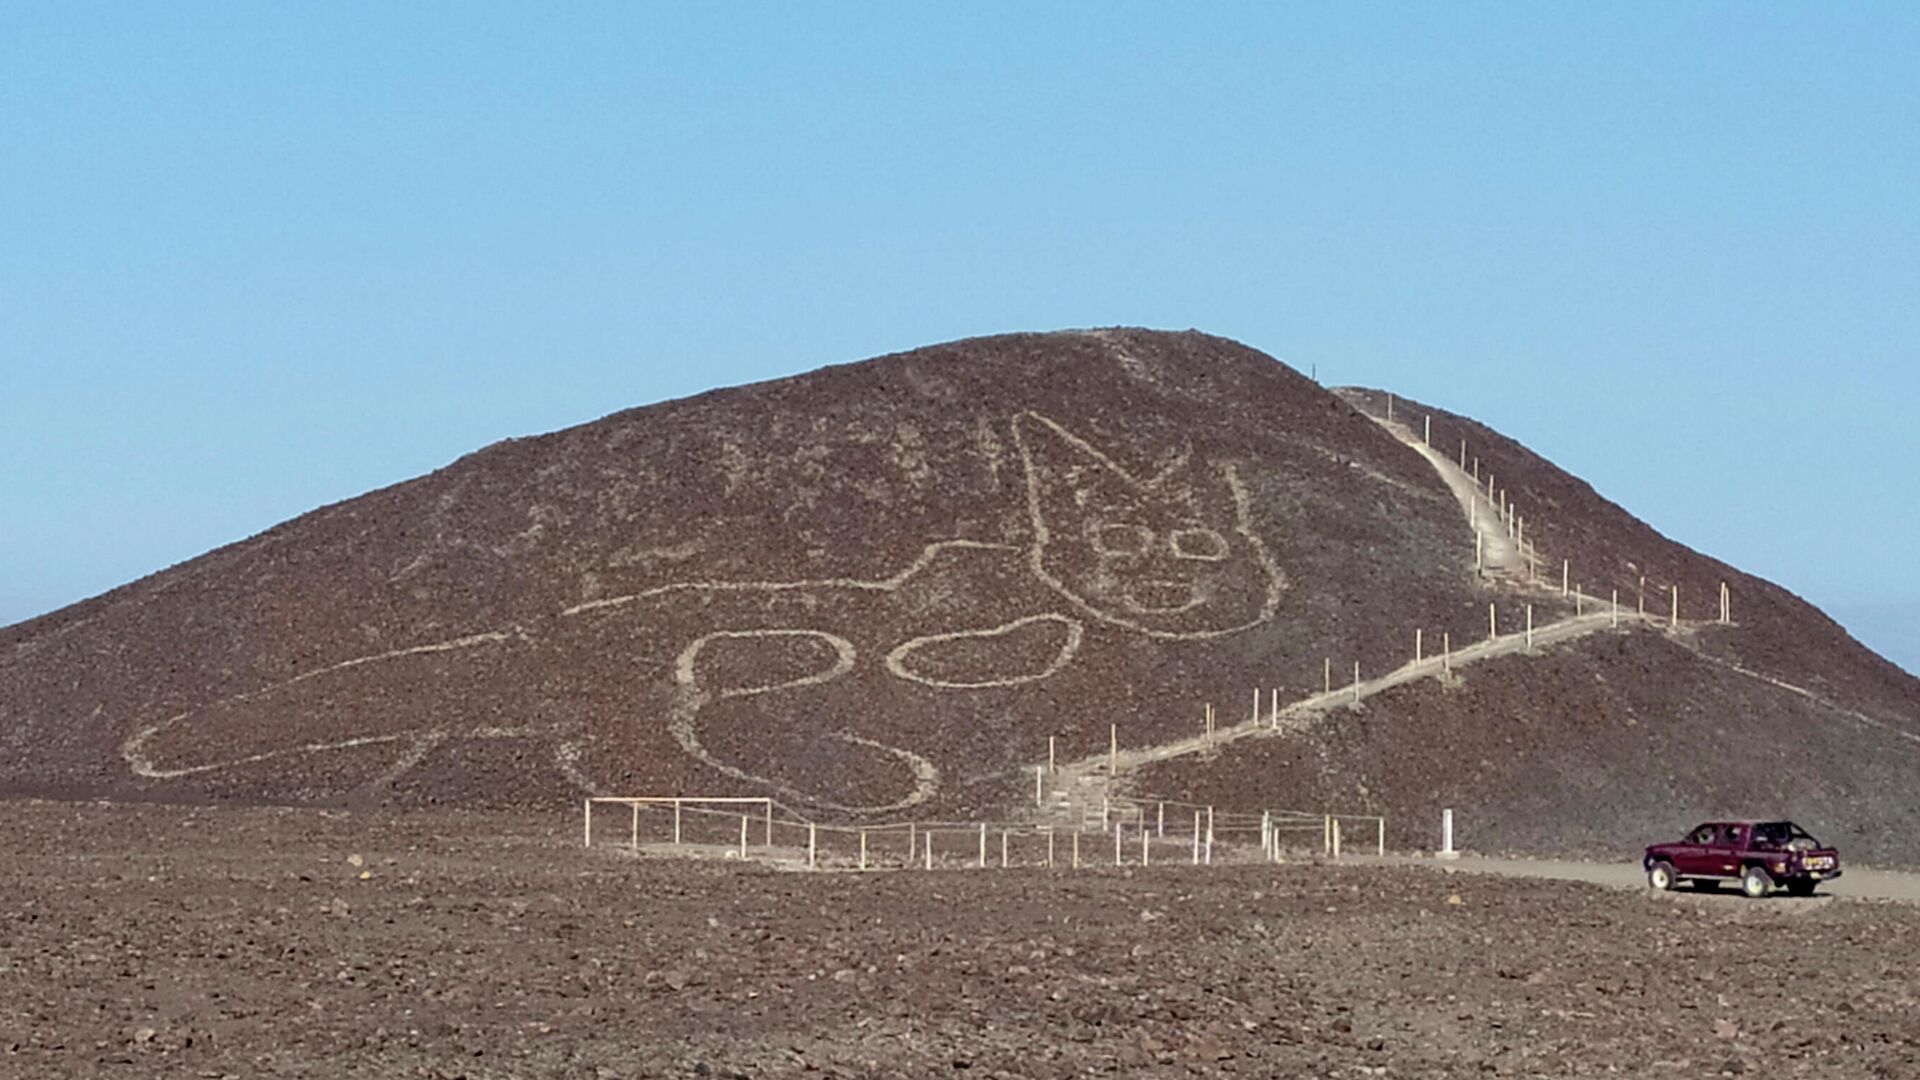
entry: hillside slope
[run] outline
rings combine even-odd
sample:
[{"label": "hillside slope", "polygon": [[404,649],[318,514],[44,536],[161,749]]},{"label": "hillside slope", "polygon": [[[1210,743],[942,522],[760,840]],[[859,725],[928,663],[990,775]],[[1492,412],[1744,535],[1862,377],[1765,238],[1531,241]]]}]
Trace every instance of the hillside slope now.
[{"label": "hillside slope", "polygon": [[[1404,663],[1416,627],[1471,637],[1494,602],[1511,628],[1529,603],[1543,621],[1571,613],[1558,591],[1479,576],[1462,506],[1428,461],[1370,418],[1373,396],[1329,392],[1261,353],[1205,334],[1115,330],[972,339],[635,410],[548,435],[496,444],[427,476],[335,505],[66,610],[0,632],[0,792],[127,797],[562,807],[583,792],[765,794],[818,816],[921,816],[999,812],[1021,801],[1053,735],[1066,755],[1101,751],[1114,721],[1129,746],[1191,734],[1207,701],[1240,712],[1254,686],[1296,697],[1318,689],[1327,664],[1374,674]],[[1465,436],[1529,510],[1529,539],[1581,567],[1590,589],[1679,583],[1688,619],[1706,619],[1724,579],[1736,594],[1737,625],[1693,634],[1677,665],[1759,670],[1903,731],[1920,731],[1920,687],[1793,596],[1665,541],[1550,465],[1471,423],[1435,412],[1435,444]],[[1181,777],[1265,805],[1356,793],[1341,777],[1427,741],[1409,726],[1379,736],[1397,744],[1327,758],[1327,774],[1276,792],[1277,773]],[[1813,763],[1821,784],[1845,791],[1919,773],[1920,759],[1884,731]],[[1687,687],[1620,687],[1528,657],[1460,675],[1487,690],[1546,681],[1568,695],[1689,694]],[[1735,745],[1708,768],[1727,791],[1773,759]],[[1436,794],[1415,775],[1366,798],[1391,812],[1427,807]],[[1543,754],[1587,746],[1575,716],[1535,718]],[[1594,757],[1599,784],[1651,790],[1625,754]],[[1805,696],[1757,682],[1761,711],[1804,708]],[[1527,843],[1572,835],[1549,821]],[[1523,707],[1491,692],[1477,709]]]}]

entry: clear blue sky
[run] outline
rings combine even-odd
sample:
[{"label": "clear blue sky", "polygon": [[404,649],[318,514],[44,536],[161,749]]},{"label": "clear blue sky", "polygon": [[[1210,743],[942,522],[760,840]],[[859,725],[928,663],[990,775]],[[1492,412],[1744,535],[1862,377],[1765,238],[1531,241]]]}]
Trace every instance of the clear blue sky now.
[{"label": "clear blue sky", "polygon": [[570,425],[619,408],[970,334],[1100,324],[1196,327],[1236,337],[1333,381],[1385,386],[1474,415],[1528,442],[1672,536],[1799,590],[1907,667],[1920,670],[1920,435],[1920,7],[1903,4],[951,5],[99,5],[9,2],[0,21],[0,624],[83,598],[322,504],[421,473],[494,439]]}]

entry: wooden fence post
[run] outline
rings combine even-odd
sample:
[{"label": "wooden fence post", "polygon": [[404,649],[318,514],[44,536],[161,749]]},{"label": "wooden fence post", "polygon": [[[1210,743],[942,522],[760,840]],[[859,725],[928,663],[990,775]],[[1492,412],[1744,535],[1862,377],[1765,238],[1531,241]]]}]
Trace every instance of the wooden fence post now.
[{"label": "wooden fence post", "polygon": [[1526,648],[1528,652],[1532,652],[1534,645],[1534,630],[1533,605],[1529,604],[1526,608]]},{"label": "wooden fence post", "polygon": [[1122,839],[1123,829],[1117,828],[1113,831],[1114,847],[1114,865],[1117,867],[1123,865],[1122,856]]},{"label": "wooden fence post", "polygon": [[1563,598],[1568,595],[1570,578],[1570,559],[1563,559],[1562,594]]},{"label": "wooden fence post", "polygon": [[1489,641],[1496,641],[1498,638],[1497,623],[1497,612],[1495,603],[1489,603],[1488,607],[1489,623]]},{"label": "wooden fence post", "polygon": [[987,867],[987,839],[988,829],[986,823],[982,822],[979,826],[979,866],[983,868]]},{"label": "wooden fence post", "polygon": [[1110,778],[1117,775],[1117,723],[1112,723],[1110,727],[1110,740],[1109,773]]},{"label": "wooden fence post", "polygon": [[1003,830],[1001,834],[1000,866],[1003,870],[1009,866],[1009,837],[1007,831]]},{"label": "wooden fence post", "polygon": [[1324,694],[1330,695],[1331,691],[1331,662],[1329,657],[1324,660]]},{"label": "wooden fence post", "polygon": [[933,834],[930,830],[925,833],[923,844],[925,869],[929,871],[933,869]]},{"label": "wooden fence post", "polygon": [[1384,816],[1377,821],[1377,856],[1383,858],[1385,854],[1384,837]]},{"label": "wooden fence post", "polygon": [[1194,815],[1192,838],[1192,865],[1200,865],[1201,843],[1201,813],[1196,808]]},{"label": "wooden fence post", "polygon": [[1050,735],[1048,739],[1048,769],[1050,773],[1057,773],[1057,765],[1056,748],[1057,736]]},{"label": "wooden fence post", "polygon": [[1203,851],[1203,860],[1206,865],[1211,865],[1211,855],[1214,842],[1214,808],[1210,805],[1206,810],[1206,833]]},{"label": "wooden fence post", "polygon": [[862,829],[859,833],[859,869],[863,871],[867,869],[868,855],[868,830]]},{"label": "wooden fence post", "polygon": [[1080,833],[1077,828],[1072,837],[1071,852],[1071,864],[1073,869],[1079,869],[1081,864],[1080,849]]},{"label": "wooden fence post", "polygon": [[741,815],[741,821],[739,847],[739,857],[744,861],[748,856],[748,835],[750,819],[748,815]]},{"label": "wooden fence post", "polygon": [[630,849],[637,851],[639,844],[639,819],[640,803],[631,803],[631,828]]},{"label": "wooden fence post", "polygon": [[808,864],[810,869],[817,867],[817,826],[810,822],[808,826]]},{"label": "wooden fence post", "polygon": [[1447,674],[1451,674],[1451,659],[1450,632],[1443,632],[1443,672]]},{"label": "wooden fence post", "polygon": [[592,802],[590,797],[583,801],[583,846],[591,847],[591,824]]},{"label": "wooden fence post", "polygon": [[1332,854],[1333,820],[1331,815],[1324,815],[1323,820],[1323,855]]},{"label": "wooden fence post", "polygon": [[1036,808],[1042,808],[1044,804],[1044,770],[1039,766],[1035,766],[1035,800]]},{"label": "wooden fence post", "polygon": [[1336,818],[1332,823],[1332,858],[1337,862],[1341,857],[1341,822]]},{"label": "wooden fence post", "polygon": [[675,799],[673,804],[674,816],[673,841],[676,846],[682,843],[682,804],[679,799]]},{"label": "wooden fence post", "polygon": [[1676,584],[1670,587],[1671,599],[1671,611],[1670,626],[1677,629],[1678,619],[1678,586]]},{"label": "wooden fence post", "polygon": [[1424,436],[1424,441],[1427,446],[1431,446],[1431,415],[1425,417]]},{"label": "wooden fence post", "polygon": [[1156,829],[1157,835],[1163,838],[1165,834],[1165,804],[1163,800],[1162,802],[1157,803],[1157,812]]},{"label": "wooden fence post", "polygon": [[1147,831],[1143,829],[1141,832],[1141,865],[1143,868],[1150,865],[1150,846],[1151,834]]},{"label": "wooden fence post", "polygon": [[1416,628],[1415,654],[1414,659],[1416,664],[1420,663],[1423,659],[1423,629]]}]

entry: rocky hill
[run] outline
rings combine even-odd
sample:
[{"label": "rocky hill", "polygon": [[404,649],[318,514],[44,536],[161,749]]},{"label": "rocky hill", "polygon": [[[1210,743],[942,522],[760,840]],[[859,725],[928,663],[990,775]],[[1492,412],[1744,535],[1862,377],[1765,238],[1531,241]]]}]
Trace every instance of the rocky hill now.
[{"label": "rocky hill", "polygon": [[[1119,786],[1238,804],[1384,812],[1421,844],[1432,807],[1457,805],[1485,847],[1616,846],[1731,810],[1795,814],[1880,858],[1920,861],[1920,815],[1901,795],[1920,773],[1920,686],[1791,594],[1670,542],[1542,459],[1470,420],[1402,401],[1390,427],[1382,393],[1327,390],[1259,352],[1207,334],[1112,330],[967,340],[625,412],[565,431],[495,444],[426,476],[322,509],[129,586],[0,632],[0,793],[177,799],[566,807],[582,794],[771,794],[801,814],[869,819],[1002,813],[1031,800],[1032,769],[1054,738],[1063,758],[1104,754],[1113,723],[1128,750],[1190,737],[1211,701],[1228,720],[1250,719],[1253,690],[1297,708],[1280,731],[1145,765]],[[1560,580],[1563,559],[1586,597],[1623,596],[1636,617],[1537,649],[1437,671],[1344,706],[1317,700],[1328,676],[1375,678],[1410,661],[1417,628],[1431,648],[1485,638],[1491,603],[1503,634],[1594,610]],[[1492,477],[1494,501],[1462,501],[1461,484]],[[1731,624],[1718,623],[1721,582],[1734,598]]]}]

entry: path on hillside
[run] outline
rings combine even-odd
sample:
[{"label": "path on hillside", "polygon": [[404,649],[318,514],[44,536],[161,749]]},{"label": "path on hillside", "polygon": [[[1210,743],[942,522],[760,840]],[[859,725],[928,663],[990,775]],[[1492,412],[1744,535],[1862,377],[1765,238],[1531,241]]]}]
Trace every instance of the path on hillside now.
[{"label": "path on hillside", "polygon": [[[1513,877],[1583,882],[1621,889],[1647,889],[1646,875],[1637,863],[1467,856],[1451,861],[1397,856],[1357,858],[1349,861],[1382,865],[1412,865],[1435,869]],[[1920,903],[1920,874],[1908,873],[1860,867],[1843,867],[1842,878],[1820,885],[1820,892],[1841,898]],[[1730,886],[1723,886],[1718,895],[1730,902],[1745,902]],[[1681,889],[1678,894],[1711,897],[1716,894]]]},{"label": "path on hillside", "polygon": [[1423,456],[1459,501],[1463,515],[1479,538],[1483,570],[1487,574],[1512,575],[1516,581],[1526,578],[1527,562],[1521,544],[1511,535],[1498,505],[1482,488],[1480,482],[1452,459],[1435,449],[1403,423],[1378,417],[1361,410],[1362,414],[1385,430],[1400,442]]},{"label": "path on hillside", "polygon": [[1210,738],[1204,733],[1158,745],[1122,748],[1116,753],[1102,753],[1060,765],[1049,783],[1052,816],[1079,822],[1098,815],[1101,805],[1113,806],[1125,800],[1124,781],[1117,791],[1114,782],[1150,764],[1220,749],[1243,739],[1301,735],[1331,710],[1360,703],[1382,692],[1424,678],[1449,678],[1453,669],[1504,656],[1528,652],[1614,628],[1653,624],[1654,620],[1631,613],[1616,613],[1610,609],[1573,616],[1534,629],[1530,637],[1524,632],[1503,634],[1452,651],[1409,663],[1384,675],[1322,692],[1284,706],[1276,716],[1269,714],[1216,728]]},{"label": "path on hillside", "polygon": [[[1369,697],[1424,677],[1450,678],[1451,669],[1576,639],[1600,630],[1633,625],[1657,625],[1657,621],[1639,613],[1621,614],[1616,603],[1597,602],[1598,610],[1573,616],[1524,632],[1493,636],[1451,652],[1416,660],[1382,676],[1330,690],[1291,703],[1274,715],[1258,716],[1205,733],[1167,743],[1090,756],[1058,767],[1047,787],[1051,797],[1040,813],[1057,819],[1084,821],[1123,800],[1125,784],[1116,782],[1150,764],[1194,754],[1208,753],[1244,738],[1287,736],[1303,733],[1332,708],[1362,703]],[[1522,545],[1510,533],[1497,504],[1486,496],[1476,479],[1403,424],[1361,412],[1403,444],[1421,454],[1457,498],[1464,518],[1478,538],[1483,576],[1518,584],[1528,579]]]}]

